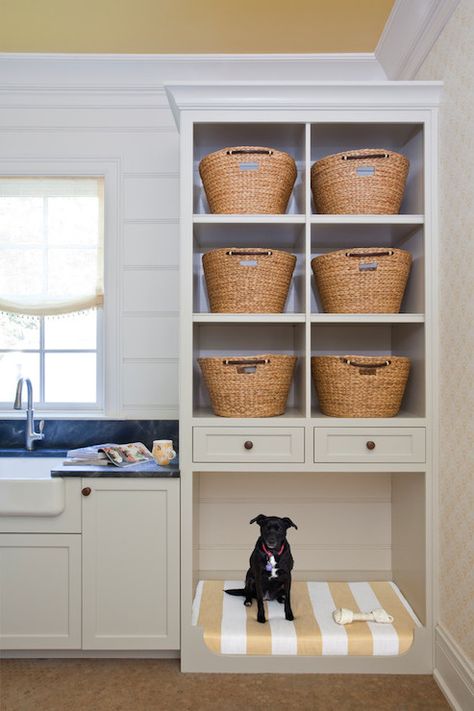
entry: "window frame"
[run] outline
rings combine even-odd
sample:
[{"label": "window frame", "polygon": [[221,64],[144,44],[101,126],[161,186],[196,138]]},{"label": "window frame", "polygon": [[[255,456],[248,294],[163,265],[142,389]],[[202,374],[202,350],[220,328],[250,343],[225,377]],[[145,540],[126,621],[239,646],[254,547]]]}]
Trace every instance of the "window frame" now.
[{"label": "window frame", "polygon": [[[103,178],[104,185],[104,306],[97,308],[97,336],[96,387],[97,399],[95,403],[37,403],[35,416],[65,416],[72,415],[101,417],[118,416],[120,411],[121,393],[119,334],[119,284],[121,235],[118,239],[120,221],[119,217],[120,195],[120,158],[99,160],[70,157],[57,160],[4,159],[0,161],[0,177],[5,178],[27,177],[42,178]],[[11,402],[0,402],[0,419],[18,419],[24,417],[24,413],[13,410],[14,389]],[[64,349],[71,353],[76,349]]]},{"label": "window frame", "polygon": [[[0,348],[0,354],[7,353],[24,353],[39,354],[39,370],[40,392],[33,391],[34,401],[34,407],[46,412],[53,411],[102,411],[104,407],[104,385],[103,320],[103,308],[99,307],[96,310],[96,349],[62,348],[44,348],[45,328],[45,316],[31,317],[39,320],[39,348]],[[45,355],[50,353],[65,353],[69,354],[94,353],[96,357],[96,400],[92,402],[79,403],[74,401],[50,402],[45,402],[44,398],[45,392]],[[0,401],[0,412],[8,407],[9,401]],[[14,385],[12,392],[12,404],[15,396]],[[74,313],[63,316],[67,319]],[[48,318],[62,318],[60,316]]]}]

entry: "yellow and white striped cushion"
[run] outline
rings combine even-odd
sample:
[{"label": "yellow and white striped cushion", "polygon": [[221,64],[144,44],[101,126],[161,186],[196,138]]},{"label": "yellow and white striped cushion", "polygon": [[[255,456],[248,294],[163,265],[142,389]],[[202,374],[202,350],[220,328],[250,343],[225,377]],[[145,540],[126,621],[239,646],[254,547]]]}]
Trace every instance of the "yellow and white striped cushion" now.
[{"label": "yellow and white striped cushion", "polygon": [[[267,624],[259,624],[256,619],[256,602],[250,607],[243,606],[243,598],[226,595],[224,589],[243,587],[243,581],[199,581],[193,605],[193,624],[203,627],[204,641],[210,650],[219,654],[268,655],[304,655],[308,656],[333,655],[380,656],[404,654],[413,643],[414,627],[420,624],[410,607],[393,582],[292,582],[292,607],[295,619],[291,622],[284,619],[284,606],[276,601],[264,602]],[[392,624],[379,624],[371,622],[357,622],[344,626],[335,623],[332,616],[333,610],[342,606],[357,612],[368,612],[377,608],[383,608],[395,618]]]}]

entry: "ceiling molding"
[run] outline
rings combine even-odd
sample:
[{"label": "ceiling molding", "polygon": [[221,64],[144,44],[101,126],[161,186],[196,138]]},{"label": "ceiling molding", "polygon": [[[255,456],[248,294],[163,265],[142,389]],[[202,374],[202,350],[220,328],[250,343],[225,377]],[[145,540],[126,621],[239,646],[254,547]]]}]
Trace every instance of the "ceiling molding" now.
[{"label": "ceiling molding", "polygon": [[35,86],[37,91],[70,91],[112,92],[119,91],[142,93],[147,91],[160,92],[164,83],[184,81],[292,81],[296,79],[302,81],[379,81],[385,79],[385,75],[374,53],[309,54],[245,54],[133,55],[101,54],[46,54],[0,53],[0,90],[31,91]]},{"label": "ceiling molding", "polygon": [[457,6],[460,0],[396,0],[376,48],[375,55],[389,80],[410,80],[414,78],[418,70]]}]

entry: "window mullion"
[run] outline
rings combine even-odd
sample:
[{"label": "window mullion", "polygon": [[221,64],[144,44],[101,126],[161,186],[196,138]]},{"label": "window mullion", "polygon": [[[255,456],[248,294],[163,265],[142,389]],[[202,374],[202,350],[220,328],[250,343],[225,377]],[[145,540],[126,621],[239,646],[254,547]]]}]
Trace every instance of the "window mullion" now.
[{"label": "window mullion", "polygon": [[45,317],[41,315],[40,320],[40,349],[39,353],[40,365],[40,397],[39,404],[44,406],[45,400],[45,354],[44,350],[45,336],[44,332],[45,326]]},{"label": "window mullion", "polygon": [[[43,266],[43,293],[46,293],[48,289],[47,277],[48,271],[48,231],[49,227],[48,202],[48,197],[43,197],[43,225],[42,244],[43,248],[42,252]],[[45,321],[45,317],[41,315],[40,320],[40,382],[40,405],[45,405]]]}]

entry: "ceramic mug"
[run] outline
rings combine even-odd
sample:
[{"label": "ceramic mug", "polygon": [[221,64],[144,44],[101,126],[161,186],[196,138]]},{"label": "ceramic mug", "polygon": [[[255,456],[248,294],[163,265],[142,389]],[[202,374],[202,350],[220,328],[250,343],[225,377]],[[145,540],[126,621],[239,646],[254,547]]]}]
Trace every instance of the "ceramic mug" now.
[{"label": "ceramic mug", "polygon": [[162,465],[167,465],[176,457],[176,453],[173,448],[173,444],[172,440],[154,440],[153,443],[152,454],[157,464]]}]

